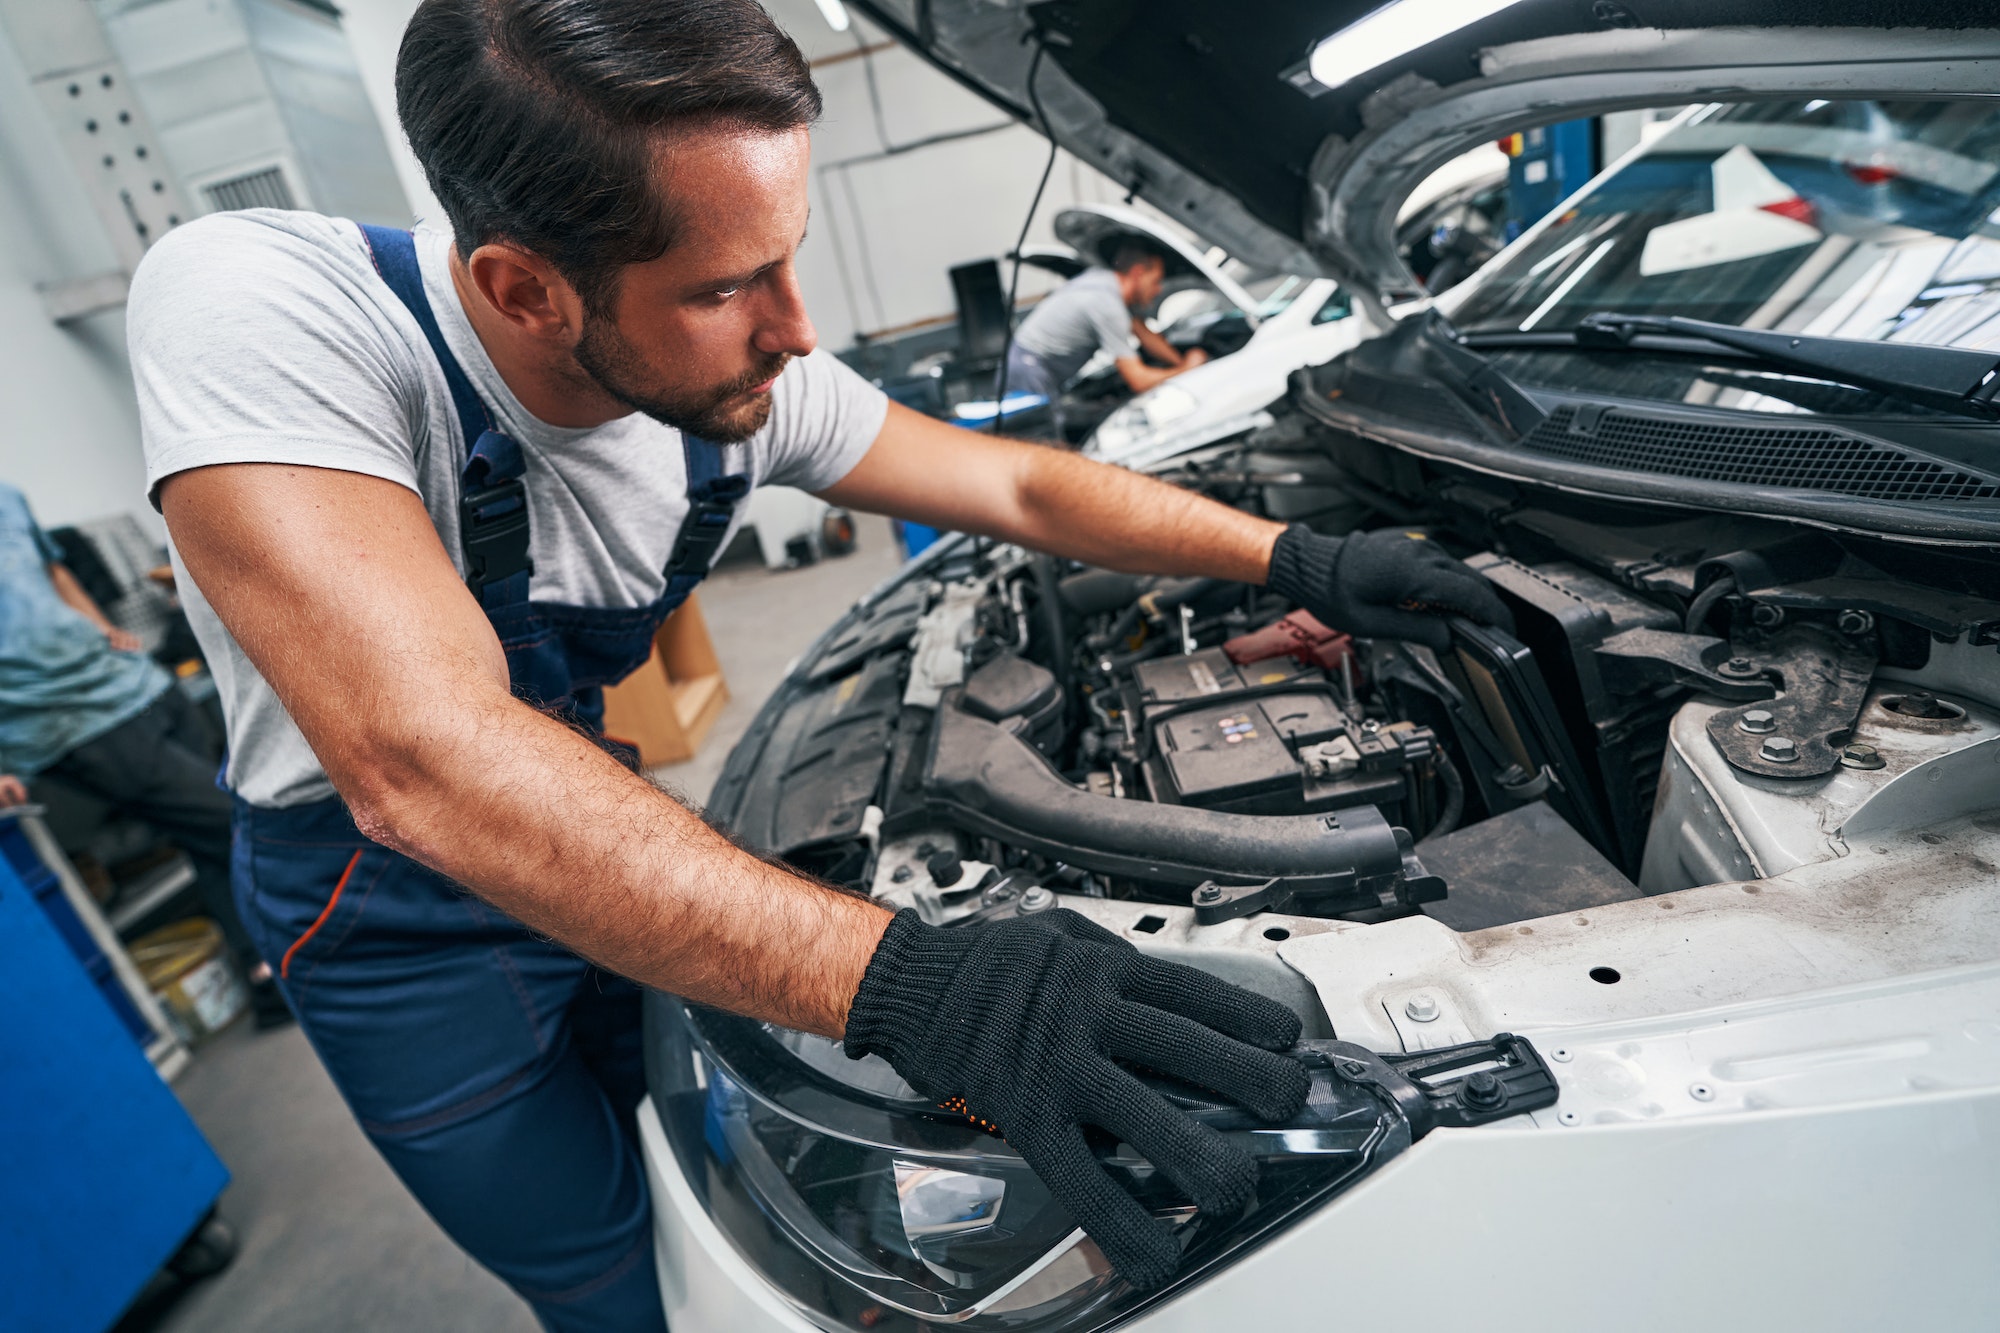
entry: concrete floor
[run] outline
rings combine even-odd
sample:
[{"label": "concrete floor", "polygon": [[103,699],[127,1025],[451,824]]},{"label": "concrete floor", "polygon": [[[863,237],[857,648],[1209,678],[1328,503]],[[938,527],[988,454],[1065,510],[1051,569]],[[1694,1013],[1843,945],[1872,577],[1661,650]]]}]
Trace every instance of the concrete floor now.
[{"label": "concrete floor", "polygon": [[[449,1241],[406,1192],[364,1138],[297,1028],[261,1033],[243,1020],[202,1049],[175,1089],[234,1176],[220,1207],[240,1233],[240,1255],[223,1273],[182,1291],[153,1293],[121,1323],[119,1333],[315,1333],[364,1329],[377,1333],[529,1333],[538,1327],[524,1303]],[[728,752],[792,661],[839,613],[898,567],[900,560],[885,520],[862,517],[856,553],[804,569],[771,574],[758,563],[731,561],[712,574],[700,594],[732,698],[698,755],[685,764],[654,770],[653,777],[697,805],[706,798]]]}]

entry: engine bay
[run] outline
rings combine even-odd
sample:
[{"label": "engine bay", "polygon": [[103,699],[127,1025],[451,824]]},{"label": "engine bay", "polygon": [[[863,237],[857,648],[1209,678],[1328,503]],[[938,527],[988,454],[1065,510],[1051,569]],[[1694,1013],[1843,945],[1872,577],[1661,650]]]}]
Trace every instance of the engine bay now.
[{"label": "engine bay", "polygon": [[[1503,541],[1477,546],[1446,504],[1433,508],[1460,555],[1497,587],[1517,619],[1513,635],[1454,621],[1452,651],[1350,637],[1260,587],[1091,569],[968,537],[951,541],[864,602],[806,657],[724,772],[713,810],[752,846],[834,884],[948,925],[1042,910],[1079,897],[1181,908],[1200,926],[1262,915],[1367,924],[1424,914],[1468,932],[1841,855],[1837,837],[1776,856],[1752,824],[1823,823],[1830,792],[1858,809],[1910,767],[1992,740],[2000,603],[1891,578],[1862,578],[1852,553],[1825,537],[1779,528],[1730,550],[1743,525],[1628,534],[1517,509]],[[1327,455],[1259,451],[1255,441],[1185,463],[1182,482],[1283,519],[1321,499],[1314,521],[1339,530],[1343,491],[1313,475]],[[1897,761],[1898,731],[1921,733],[1928,748]]]}]

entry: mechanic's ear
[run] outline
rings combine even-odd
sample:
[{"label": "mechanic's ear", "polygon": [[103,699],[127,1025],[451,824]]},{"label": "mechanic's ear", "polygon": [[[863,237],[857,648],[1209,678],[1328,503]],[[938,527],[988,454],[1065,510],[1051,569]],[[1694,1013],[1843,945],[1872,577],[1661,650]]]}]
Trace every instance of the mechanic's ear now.
[{"label": "mechanic's ear", "polygon": [[464,263],[470,283],[495,313],[528,333],[541,338],[559,339],[582,330],[583,303],[569,282],[546,259],[511,244],[497,242],[479,246]]}]

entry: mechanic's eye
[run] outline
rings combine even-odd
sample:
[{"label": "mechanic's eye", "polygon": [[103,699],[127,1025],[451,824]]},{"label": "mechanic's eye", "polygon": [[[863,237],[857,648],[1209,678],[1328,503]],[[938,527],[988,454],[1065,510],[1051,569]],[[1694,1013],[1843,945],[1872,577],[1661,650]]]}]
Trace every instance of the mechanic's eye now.
[{"label": "mechanic's eye", "polygon": [[715,300],[726,300],[736,295],[742,290],[741,286],[734,286],[713,291],[711,295]]}]

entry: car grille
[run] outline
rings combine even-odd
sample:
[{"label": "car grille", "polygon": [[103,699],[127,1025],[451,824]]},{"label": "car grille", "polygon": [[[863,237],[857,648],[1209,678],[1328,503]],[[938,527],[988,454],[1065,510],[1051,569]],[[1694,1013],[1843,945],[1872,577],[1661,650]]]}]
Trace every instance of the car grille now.
[{"label": "car grille", "polygon": [[2000,478],[1975,474],[1887,445],[1824,427],[1765,427],[1652,418],[1617,410],[1590,411],[1562,405],[1520,443],[1533,451],[1591,465],[1754,486],[1830,492],[1879,500],[1912,502],[1985,501],[2000,498]]}]

